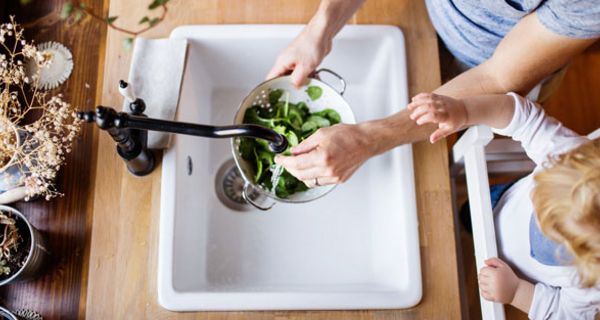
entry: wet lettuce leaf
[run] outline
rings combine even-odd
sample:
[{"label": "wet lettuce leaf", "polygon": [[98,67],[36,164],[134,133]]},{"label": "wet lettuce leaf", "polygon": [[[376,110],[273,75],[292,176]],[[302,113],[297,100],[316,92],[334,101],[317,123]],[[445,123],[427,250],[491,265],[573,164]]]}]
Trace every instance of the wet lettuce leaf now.
[{"label": "wet lettuce leaf", "polygon": [[305,90],[308,95],[312,101],[315,101],[321,97],[323,92],[321,87],[315,86],[310,86]]}]

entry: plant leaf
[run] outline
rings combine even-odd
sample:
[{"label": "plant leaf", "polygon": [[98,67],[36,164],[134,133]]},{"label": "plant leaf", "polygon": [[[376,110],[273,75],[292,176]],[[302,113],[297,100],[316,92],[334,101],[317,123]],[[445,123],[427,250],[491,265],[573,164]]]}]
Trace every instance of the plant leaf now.
[{"label": "plant leaf", "polygon": [[110,16],[106,18],[106,22],[109,24],[111,24],[115,22],[118,18],[118,16]]},{"label": "plant leaf", "polygon": [[290,131],[285,134],[285,135],[288,141],[289,145],[290,148],[295,146],[299,144],[299,141],[297,135],[292,131]]},{"label": "plant leaf", "polygon": [[142,24],[150,21],[151,20],[147,17],[149,16],[144,16],[138,23],[138,24]]},{"label": "plant leaf", "polygon": [[320,98],[322,94],[322,88],[321,88],[317,86],[309,86],[305,91],[308,95],[312,101],[314,101]]},{"label": "plant leaf", "polygon": [[311,121],[315,123],[320,128],[328,127],[331,125],[330,121],[323,117],[316,115],[312,115],[308,118],[307,122]]},{"label": "plant leaf", "polygon": [[60,17],[62,20],[67,19],[73,12],[73,8],[74,10],[73,4],[70,2],[66,2],[63,6],[61,10]]},{"label": "plant leaf", "polygon": [[257,153],[255,148],[255,150],[254,150],[256,169],[255,177],[255,181],[260,181],[263,171],[263,166],[262,162]]},{"label": "plant leaf", "polygon": [[316,130],[318,127],[317,123],[313,121],[309,120],[302,124],[301,130],[304,132],[308,132]]},{"label": "plant leaf", "polygon": [[83,16],[83,11],[79,9],[78,9],[74,11],[73,18],[75,22],[80,21]]},{"label": "plant leaf", "polygon": [[148,22],[151,27],[155,25],[160,22],[160,18],[156,17],[153,18],[149,20],[151,21]]},{"label": "plant leaf", "polygon": [[148,7],[149,10],[153,10],[167,3],[170,0],[153,0]]},{"label": "plant leaf", "polygon": [[332,109],[328,108],[316,113],[313,114],[323,117],[327,118],[331,123],[331,125],[337,124],[341,122],[341,117],[338,112]]},{"label": "plant leaf", "polygon": [[240,140],[239,149],[240,153],[243,159],[249,161],[253,159],[254,155],[253,153],[256,146],[253,139],[247,138],[243,138]]},{"label": "plant leaf", "polygon": [[133,45],[134,38],[130,37],[123,39],[123,46],[126,51],[128,51],[132,49]]},{"label": "plant leaf", "polygon": [[272,90],[269,94],[269,103],[273,106],[277,103],[283,94],[285,92],[281,89],[274,89],[276,90]]}]

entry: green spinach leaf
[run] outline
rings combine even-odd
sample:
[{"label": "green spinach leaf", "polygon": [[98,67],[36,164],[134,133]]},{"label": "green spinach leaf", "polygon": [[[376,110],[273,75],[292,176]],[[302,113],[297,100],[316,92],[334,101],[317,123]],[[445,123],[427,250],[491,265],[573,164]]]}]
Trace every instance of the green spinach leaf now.
[{"label": "green spinach leaf", "polygon": [[310,86],[305,90],[308,95],[312,101],[316,101],[318,99],[322,96],[322,88],[321,88],[317,86]]}]

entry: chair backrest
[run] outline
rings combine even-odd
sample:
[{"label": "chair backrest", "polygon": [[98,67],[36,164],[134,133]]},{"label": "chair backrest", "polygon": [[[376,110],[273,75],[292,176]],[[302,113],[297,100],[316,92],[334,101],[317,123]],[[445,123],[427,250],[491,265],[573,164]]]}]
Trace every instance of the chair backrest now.
[{"label": "chair backrest", "polygon": [[[494,224],[494,220],[491,203],[486,159],[485,154],[485,147],[493,138],[493,134],[489,127],[483,126],[476,126],[468,129],[453,147],[453,158],[455,162],[464,161],[465,172],[468,192],[477,271],[485,266],[484,261],[489,258],[498,256]],[[482,319],[487,320],[505,320],[504,308],[501,304],[487,301],[480,295]]]}]

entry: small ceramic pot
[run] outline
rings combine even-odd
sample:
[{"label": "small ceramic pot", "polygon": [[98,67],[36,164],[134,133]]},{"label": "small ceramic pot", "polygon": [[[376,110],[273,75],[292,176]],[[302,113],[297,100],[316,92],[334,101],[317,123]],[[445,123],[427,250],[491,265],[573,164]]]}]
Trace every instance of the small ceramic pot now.
[{"label": "small ceramic pot", "polygon": [[27,232],[26,236],[30,237],[30,246],[28,255],[22,267],[11,275],[11,276],[0,281],[0,286],[2,286],[13,282],[27,280],[31,279],[37,276],[41,270],[47,257],[49,254],[46,248],[45,239],[41,232],[34,227],[21,212],[11,207],[3,205],[0,205],[0,210],[11,213],[17,220],[22,220],[27,227],[26,230],[19,230],[22,232]]},{"label": "small ceramic pot", "polygon": [[7,309],[3,307],[0,307],[0,320],[20,320],[20,318],[18,317],[13,313]]}]

